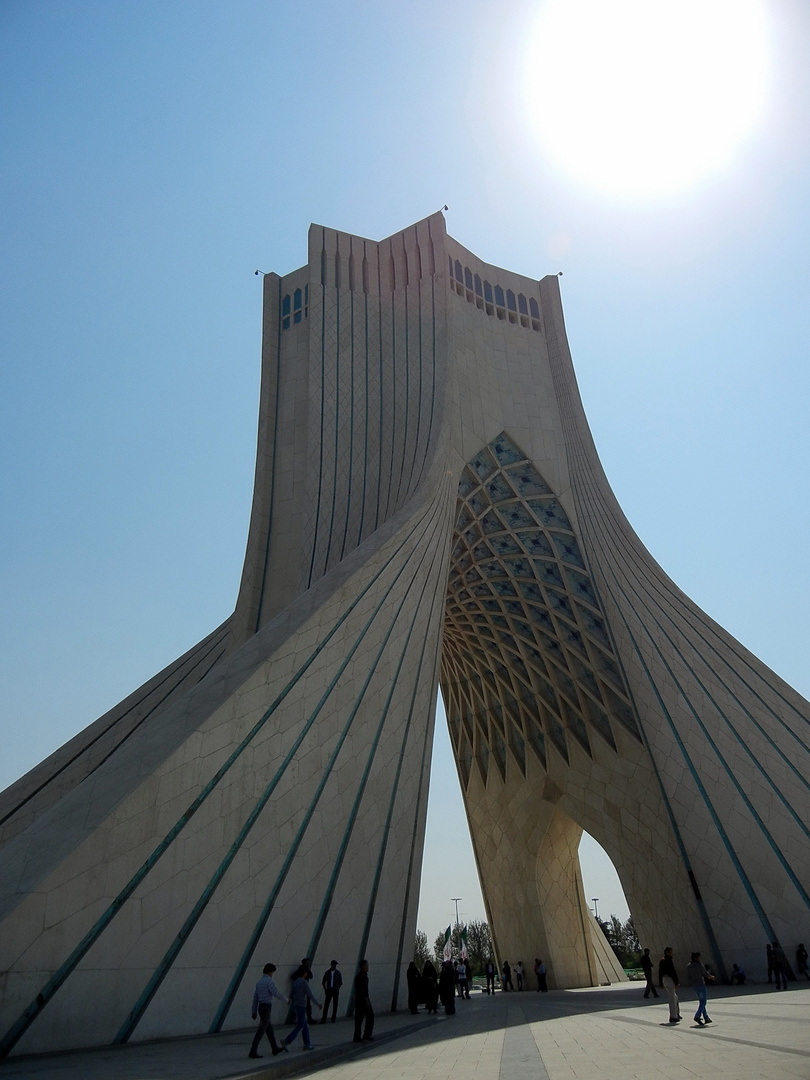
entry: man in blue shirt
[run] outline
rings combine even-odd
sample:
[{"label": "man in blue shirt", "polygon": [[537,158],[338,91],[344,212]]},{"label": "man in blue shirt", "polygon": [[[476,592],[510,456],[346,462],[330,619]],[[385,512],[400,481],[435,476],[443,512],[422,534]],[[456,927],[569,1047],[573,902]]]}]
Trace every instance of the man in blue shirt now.
[{"label": "man in blue shirt", "polygon": [[258,1023],[249,1054],[250,1059],[263,1057],[257,1052],[262,1036],[266,1032],[274,1056],[286,1049],[283,1043],[279,1045],[276,1040],[271,1022],[271,1004],[274,997],[285,1003],[289,999],[279,992],[272,978],[272,974],[277,970],[275,965],[269,963],[264,965],[263,974],[257,983],[254,991],[251,1014],[254,1020],[258,1019]]}]

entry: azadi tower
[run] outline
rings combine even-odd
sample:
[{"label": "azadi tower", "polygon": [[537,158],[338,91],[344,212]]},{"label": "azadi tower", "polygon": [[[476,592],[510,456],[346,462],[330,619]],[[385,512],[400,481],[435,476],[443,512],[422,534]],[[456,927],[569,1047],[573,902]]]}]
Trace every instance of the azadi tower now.
[{"label": "azadi tower", "polygon": [[628,524],[603,473],[581,404],[567,344],[557,277],[532,280],[484,263],[447,235],[439,213],[379,243],[313,225],[306,265],[287,276],[264,276],[262,382],[255,489],[244,570],[235,611],[219,628],[7,790],[0,801],[1,1052],[19,1053],[244,1026],[254,982],[267,959],[285,972],[308,954],[317,973],[335,955],[350,976],[360,957],[370,958],[377,1010],[400,1006],[415,930],[437,683],[442,691],[498,961],[546,959],[552,988],[588,985],[616,977],[583,897],[577,851],[583,828],[606,849],[617,869],[642,941],[656,954],[669,943],[682,963],[697,948],[722,976],[735,961],[762,977],[765,941],[780,940],[788,952],[810,937],[809,704],[690,601],[657,565]]}]

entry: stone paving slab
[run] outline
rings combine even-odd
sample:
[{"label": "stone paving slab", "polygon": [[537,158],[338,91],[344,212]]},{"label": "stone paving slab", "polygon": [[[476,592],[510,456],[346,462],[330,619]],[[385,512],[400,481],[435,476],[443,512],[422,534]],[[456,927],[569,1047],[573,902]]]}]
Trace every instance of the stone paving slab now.
[{"label": "stone paving slab", "polygon": [[246,1060],[252,1031],[129,1045],[125,1047],[9,1060],[0,1067],[0,1080],[199,1080],[280,1080],[285,1076],[317,1072],[320,1080],[591,1080],[688,1080],[692,1077],[735,1080],[810,1080],[810,982],[777,992],[767,987],[710,988],[708,1010],[714,1024],[702,1029],[691,1021],[696,1001],[688,990],[682,997],[682,1024],[670,1027],[665,999],[644,1001],[639,984],[542,994],[531,992],[474,996],[470,1002],[458,1002],[455,1017],[413,1017],[406,1013],[377,1017],[374,1043],[354,1046],[350,1021],[313,1026],[314,1053],[303,1053],[300,1042],[290,1053],[253,1062]]}]

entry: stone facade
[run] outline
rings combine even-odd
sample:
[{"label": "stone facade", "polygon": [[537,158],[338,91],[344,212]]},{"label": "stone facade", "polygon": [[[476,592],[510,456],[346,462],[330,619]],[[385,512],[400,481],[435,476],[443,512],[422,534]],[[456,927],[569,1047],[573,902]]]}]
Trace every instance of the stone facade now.
[{"label": "stone facade", "polygon": [[722,976],[733,960],[759,975],[766,941],[780,938],[788,949],[809,937],[808,704],[685,597],[657,565],[627,524],[601,468],[581,405],[566,340],[557,277],[534,281],[485,264],[449,237],[439,213],[379,243],[313,225],[307,265],[285,277],[265,275],[261,400],[255,491],[244,572],[235,611],[218,629],[0,796],[0,1053],[9,1054],[243,1026],[254,981],[267,959],[286,972],[309,954],[317,972],[335,954],[347,972],[368,955],[378,1010],[400,1006],[414,936],[437,683],[441,684],[488,914],[500,959],[546,959],[551,987],[588,985],[618,976],[585,905],[577,856],[582,828],[603,844],[619,872],[638,930],[651,949],[701,950]]}]

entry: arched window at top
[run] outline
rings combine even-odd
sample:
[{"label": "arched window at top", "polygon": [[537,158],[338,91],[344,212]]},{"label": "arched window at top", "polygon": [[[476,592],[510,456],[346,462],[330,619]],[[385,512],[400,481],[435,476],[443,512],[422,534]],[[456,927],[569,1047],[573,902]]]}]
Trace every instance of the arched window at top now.
[{"label": "arched window at top", "polygon": [[465,267],[464,273],[465,279],[465,284],[468,289],[472,290],[473,286],[472,275],[470,269]]},{"label": "arched window at top", "polygon": [[484,294],[485,300],[489,303],[493,303],[493,294],[491,284],[485,280],[484,283]]},{"label": "arched window at top", "polygon": [[503,307],[504,305],[504,294],[502,288],[498,285],[496,285],[494,290],[495,294],[495,301],[497,305]]},{"label": "arched window at top", "polygon": [[508,290],[506,295],[508,308],[513,311],[517,311],[516,304],[516,300],[515,295],[512,290]]},{"label": "arched window at top", "polygon": [[462,267],[459,261],[457,259],[455,262],[455,275],[456,279],[459,283],[463,283],[463,278]]},{"label": "arched window at top", "polygon": [[525,315],[528,315],[528,310],[527,303],[525,295],[521,293],[518,296],[518,307],[520,312]]},{"label": "arched window at top", "polygon": [[529,303],[531,315],[534,319],[539,319],[540,316],[539,309],[537,302],[535,298],[530,298]]}]

